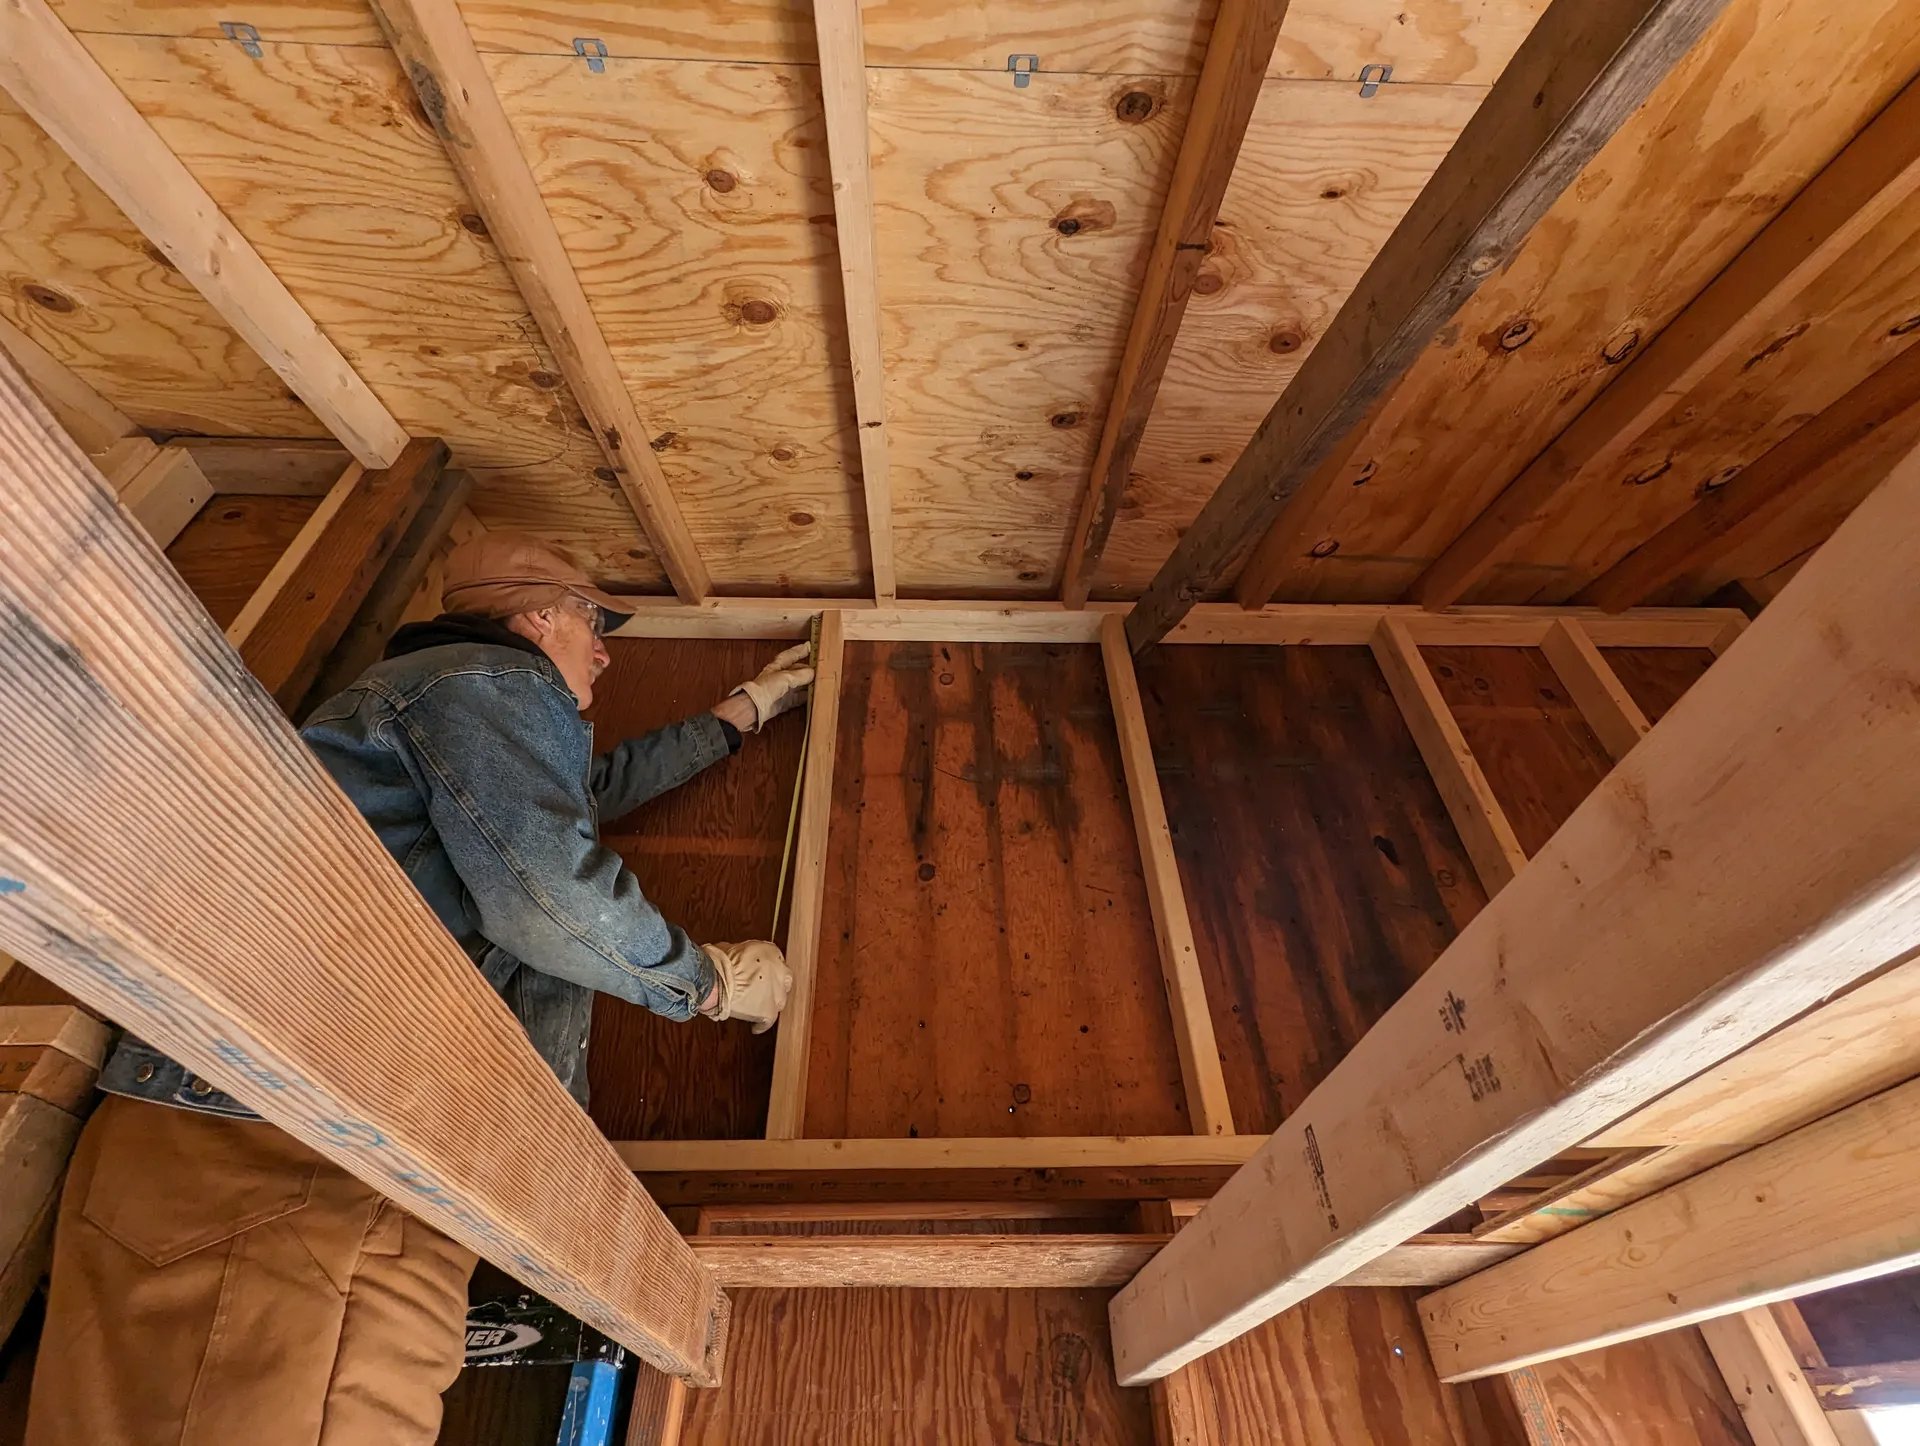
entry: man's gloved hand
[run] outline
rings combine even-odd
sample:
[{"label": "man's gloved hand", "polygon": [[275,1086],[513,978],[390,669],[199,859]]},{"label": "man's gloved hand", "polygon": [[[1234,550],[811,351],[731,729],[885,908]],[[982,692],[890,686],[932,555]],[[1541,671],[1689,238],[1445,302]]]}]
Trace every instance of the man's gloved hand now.
[{"label": "man's gloved hand", "polygon": [[736,687],[729,696],[741,693],[751,702],[755,716],[753,723],[741,731],[756,732],[773,718],[800,705],[814,678],[814,669],[807,664],[809,645],[802,643],[781,653],[753,679]]},{"label": "man's gloved hand", "polygon": [[739,943],[710,943],[702,946],[713,964],[717,978],[717,989],[712,1008],[699,1011],[715,1020],[744,1019],[753,1022],[753,1033],[760,1034],[769,1030],[783,1009],[792,986],[792,975],[777,944],[762,940]]}]

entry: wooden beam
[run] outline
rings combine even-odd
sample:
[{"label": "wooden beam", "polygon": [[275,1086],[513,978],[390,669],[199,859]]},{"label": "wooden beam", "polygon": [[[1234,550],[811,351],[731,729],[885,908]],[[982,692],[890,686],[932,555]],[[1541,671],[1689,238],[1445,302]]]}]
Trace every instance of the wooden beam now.
[{"label": "wooden beam", "polygon": [[[383,649],[415,598],[466,505],[472,486],[471,473],[449,468],[438,477],[354,613],[322,661],[298,711],[301,716],[347,687],[382,656]],[[436,595],[432,611],[441,611]]]},{"label": "wooden beam", "polygon": [[44,0],[5,0],[0,5],[0,84],[207,300],[355,457],[372,469],[395,462],[408,435],[192,175]]},{"label": "wooden beam", "polygon": [[1122,616],[1108,613],[1101,624],[1101,650],[1155,932],[1189,1117],[1196,1134],[1227,1135],[1235,1133],[1228,1093],[1147,728]]},{"label": "wooden beam", "polygon": [[[1774,1302],[1768,1310],[1787,1345],[1793,1359],[1803,1371],[1827,1365],[1826,1357],[1807,1324],[1796,1301]],[[1840,1446],[1880,1446],[1879,1438],[1868,1423],[1867,1415],[1858,1409],[1828,1410],[1826,1420]]]},{"label": "wooden beam", "polygon": [[1897,419],[1920,408],[1920,346],[1911,346],[1722,485],[1698,497],[1684,513],[1615,564],[1580,593],[1580,601],[1615,610],[1634,605],[1671,582],[1713,562],[1760,535],[1809,492],[1862,465],[1857,452],[1882,440],[1876,435]]},{"label": "wooden beam", "polygon": [[1528,1246],[1558,1237],[1721,1162],[1740,1152],[1739,1146],[1683,1144],[1653,1149],[1629,1150],[1482,1224],[1472,1234],[1477,1241]]},{"label": "wooden beam", "polygon": [[1535,460],[1495,498],[1413,585],[1410,595],[1424,606],[1439,607],[1455,602],[1507,553],[1531,523],[1577,478],[1619,456],[1680,405],[1693,387],[1736,355],[1761,351],[1781,325],[1781,310],[1920,187],[1920,84],[1910,84],[1627,366]]},{"label": "wooden beam", "polygon": [[1838,1439],[1770,1309],[1761,1307],[1701,1322],[1701,1332],[1739,1410],[1753,1446],[1839,1446]]},{"label": "wooden beam", "polygon": [[1101,438],[1087,481],[1064,568],[1060,597],[1072,608],[1086,604],[1202,263],[1212,248],[1213,230],[1287,12],[1289,0],[1223,0],[1215,15],[1204,60],[1106,412]]},{"label": "wooden beam", "polygon": [[1594,1349],[1920,1264],[1920,1229],[1911,1206],[1920,1185],[1920,1080],[1848,1108],[1423,1299],[1420,1311],[1435,1365],[1443,1380],[1459,1381]]},{"label": "wooden beam", "polygon": [[1266,1137],[1254,1135],[1217,1136],[1173,1135],[1169,1136],[1120,1136],[822,1139],[780,1138],[728,1140],[616,1140],[612,1146],[630,1169],[642,1174],[817,1172],[1046,1170],[1059,1172],[1100,1168],[1167,1168],[1242,1164],[1252,1157]]},{"label": "wooden beam", "polygon": [[371,473],[354,464],[308,521],[231,626],[226,635],[260,681],[287,710],[296,708],[440,479],[449,455],[445,444],[435,439],[410,442],[394,466]]},{"label": "wooden beam", "polygon": [[[5,362],[0,365],[0,663],[0,948],[175,1058],[356,1176],[662,1368],[713,1382],[725,1342],[725,1297],[533,1049],[522,1030],[159,553]],[[474,1081],[487,1081],[487,1109],[475,1112]]]},{"label": "wooden beam", "polygon": [[148,532],[158,547],[164,548],[171,544],[211,499],[213,492],[190,451],[170,445],[159,449],[157,455],[144,465],[120,491],[120,500]]},{"label": "wooden beam", "polygon": [[1486,278],[1514,256],[1530,228],[1703,33],[1725,0],[1553,0],[1450,151],[1155,578],[1129,617],[1129,638],[1136,651],[1157,640],[1224,578],[1233,560],[1365,417]]},{"label": "wooden beam", "polygon": [[197,438],[182,437],[171,443],[191,453],[215,495],[227,494],[303,496],[324,497],[353,458],[335,443],[326,439],[260,439],[243,437]]},{"label": "wooden beam", "polygon": [[1920,711],[1909,704],[1910,618],[1920,611],[1920,455],[1910,458],[1835,534],[1794,583],[1585,800],[1554,837],[1283,1123],[1268,1143],[1113,1303],[1116,1360],[1128,1383],[1161,1375],[1347,1274],[1369,1257],[1618,1119],[1920,944],[1920,771]]},{"label": "wooden beam", "polygon": [[1391,618],[1379,622],[1371,643],[1373,654],[1394,696],[1489,898],[1509,884],[1528,859],[1406,624]]},{"label": "wooden beam", "polygon": [[691,1240],[696,1257],[727,1288],[777,1288],[1078,1289],[1109,1288],[1125,1283],[1166,1240],[1165,1235],[969,1234],[931,1235],[782,1235],[766,1236],[712,1235]]},{"label": "wooden beam", "polygon": [[845,307],[874,596],[879,603],[892,602],[896,592],[885,390],[870,172],[867,78],[859,0],[817,0],[813,7],[834,202],[835,226]]},{"label": "wooden beam", "polygon": [[779,1023],[769,1104],[767,1135],[769,1140],[797,1139],[804,1125],[814,989],[825,891],[828,838],[838,734],[840,695],[844,664],[845,617],[838,609],[823,613],[811,692],[800,811],[795,847],[786,959],[793,976],[792,990]]},{"label": "wooden beam", "polygon": [[0,351],[10,357],[25,379],[80,449],[90,455],[101,453],[118,440],[137,434],[139,429],[124,413],[12,322],[0,316]]},{"label": "wooden beam", "polygon": [[711,590],[710,578],[650,443],[653,433],[643,422],[581,286],[551,216],[455,0],[374,0],[372,8],[522,295],[620,487],[678,596],[697,602]]},{"label": "wooden beam", "polygon": [[[1578,621],[1597,645],[1612,647],[1712,647],[1745,617],[1731,608],[1647,608],[1616,615],[1585,607],[1461,607],[1437,613],[1402,604],[1276,604],[1253,613],[1231,605],[1197,605],[1165,639],[1169,643],[1368,646],[1382,619],[1395,619],[1422,645],[1542,646],[1555,621]],[[1127,612],[1127,604],[1095,603],[1077,610],[1056,602],[934,601],[901,600],[884,607],[848,599],[716,598],[698,606],[638,597],[629,600],[635,612],[616,637],[796,639],[806,637],[812,617],[829,610],[842,610],[849,640],[981,642],[1098,642],[1104,617]]]},{"label": "wooden beam", "polygon": [[1598,740],[1615,761],[1622,760],[1650,729],[1649,721],[1579,623],[1563,620],[1551,627],[1542,645],[1548,662]]}]

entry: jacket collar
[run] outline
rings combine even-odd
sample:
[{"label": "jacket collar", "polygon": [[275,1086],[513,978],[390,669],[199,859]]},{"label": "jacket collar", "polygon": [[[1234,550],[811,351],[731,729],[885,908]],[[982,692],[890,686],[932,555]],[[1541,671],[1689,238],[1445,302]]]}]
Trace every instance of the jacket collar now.
[{"label": "jacket collar", "polygon": [[471,613],[451,613],[428,621],[404,625],[393,634],[383,654],[384,658],[391,659],[433,648],[462,644],[484,644],[506,647],[545,659],[545,653],[533,642],[512,631],[502,620]]}]

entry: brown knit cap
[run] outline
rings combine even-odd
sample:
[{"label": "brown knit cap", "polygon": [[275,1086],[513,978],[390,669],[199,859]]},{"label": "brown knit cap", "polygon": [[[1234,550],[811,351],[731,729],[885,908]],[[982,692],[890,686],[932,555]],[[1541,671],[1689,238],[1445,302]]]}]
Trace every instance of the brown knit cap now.
[{"label": "brown knit cap", "polygon": [[617,626],[633,615],[632,606],[590,584],[585,573],[556,550],[528,534],[491,531],[456,547],[448,558],[441,602],[448,612],[476,613],[491,617],[505,617],[550,606],[569,594],[592,604],[609,614],[608,627]]}]

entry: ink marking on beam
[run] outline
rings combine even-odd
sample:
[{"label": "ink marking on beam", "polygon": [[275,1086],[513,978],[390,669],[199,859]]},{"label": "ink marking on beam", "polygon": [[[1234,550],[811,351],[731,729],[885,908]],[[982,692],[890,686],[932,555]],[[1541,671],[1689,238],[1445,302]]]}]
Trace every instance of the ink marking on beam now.
[{"label": "ink marking on beam", "polygon": [[24,881],[0,876],[0,895],[9,895],[22,893],[26,891],[27,886]]},{"label": "ink marking on beam", "polygon": [[1459,1064],[1474,1102],[1479,1102],[1501,1090],[1501,1083],[1490,1055],[1483,1055],[1469,1062],[1464,1055],[1457,1055],[1456,1059]]},{"label": "ink marking on beam", "polygon": [[1439,1012],[1447,1033],[1463,1033],[1467,1003],[1449,990]]},{"label": "ink marking on beam", "polygon": [[1304,1130],[1305,1160],[1312,1178],[1315,1198],[1325,1212],[1329,1228],[1339,1230],[1338,1219],[1333,1209],[1324,1163],[1313,1127],[1309,1124]]}]

